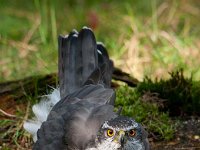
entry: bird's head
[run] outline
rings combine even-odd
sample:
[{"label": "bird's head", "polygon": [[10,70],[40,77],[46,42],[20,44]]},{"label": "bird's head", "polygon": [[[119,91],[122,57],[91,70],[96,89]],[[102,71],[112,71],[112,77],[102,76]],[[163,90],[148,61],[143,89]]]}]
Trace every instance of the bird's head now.
[{"label": "bird's head", "polygon": [[147,135],[144,135],[142,126],[134,120],[134,119],[122,116],[119,116],[115,118],[108,121],[105,121],[101,127],[98,133],[96,140],[97,149],[100,150],[107,150],[105,149],[114,150],[145,150],[145,145],[143,141],[144,137],[146,140],[147,136],[146,138]]}]

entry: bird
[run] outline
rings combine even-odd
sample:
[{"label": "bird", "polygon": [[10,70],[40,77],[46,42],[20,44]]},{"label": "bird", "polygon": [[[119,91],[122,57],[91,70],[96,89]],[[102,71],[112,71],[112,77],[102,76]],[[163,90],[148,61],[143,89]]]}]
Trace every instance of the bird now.
[{"label": "bird", "polygon": [[79,32],[72,30],[68,35],[64,36],[60,35],[58,38],[58,68],[59,88],[55,88],[51,94],[47,95],[45,99],[34,105],[32,109],[35,115],[35,118],[24,123],[24,128],[33,135],[34,142],[33,150],[149,150],[148,134],[144,127],[133,118],[121,115],[119,110],[118,112],[114,111],[114,107],[116,95],[114,89],[111,88],[111,82],[114,63],[110,58],[104,44],[96,41],[95,36],[91,28],[83,27]]}]

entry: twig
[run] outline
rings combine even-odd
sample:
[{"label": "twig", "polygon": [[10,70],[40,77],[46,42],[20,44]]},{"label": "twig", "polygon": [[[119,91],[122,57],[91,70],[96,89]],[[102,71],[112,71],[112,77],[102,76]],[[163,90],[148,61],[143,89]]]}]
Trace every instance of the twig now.
[{"label": "twig", "polygon": [[36,19],[34,22],[35,22],[32,27],[25,36],[22,42],[23,43],[24,43],[28,44],[30,41],[32,37],[38,28],[40,24],[41,23],[39,18],[37,16]]},{"label": "twig", "polygon": [[[30,106],[30,101],[28,101],[28,102],[25,115],[21,121],[19,121],[19,122],[15,129],[13,130],[17,131],[21,130],[22,127],[24,123],[28,118]],[[16,145],[19,149],[26,149],[24,148],[18,144],[17,140],[15,141],[14,141]],[[16,131],[15,133],[12,137],[12,139],[15,139],[16,135]]]},{"label": "twig", "polygon": [[17,118],[19,118],[17,116],[10,114],[1,109],[0,108],[0,112],[4,115],[8,117]]}]

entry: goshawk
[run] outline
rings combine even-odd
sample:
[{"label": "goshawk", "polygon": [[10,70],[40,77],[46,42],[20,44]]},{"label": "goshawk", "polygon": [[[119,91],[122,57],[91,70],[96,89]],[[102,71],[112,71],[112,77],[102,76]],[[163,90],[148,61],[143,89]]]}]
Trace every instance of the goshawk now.
[{"label": "goshawk", "polygon": [[33,111],[36,117],[35,120],[28,121],[24,124],[24,128],[31,133],[32,133],[35,141],[33,148],[35,150],[149,150],[149,144],[147,138],[147,134],[143,127],[132,118],[122,116],[115,112],[114,113],[115,91],[110,87],[113,68],[113,64],[109,57],[107,52],[103,44],[97,42],[91,29],[84,27],[79,33],[75,29],[67,36],[59,36],[59,57],[58,61],[59,69],[59,90],[55,89],[51,94],[47,96],[47,100],[44,100],[33,106]]}]

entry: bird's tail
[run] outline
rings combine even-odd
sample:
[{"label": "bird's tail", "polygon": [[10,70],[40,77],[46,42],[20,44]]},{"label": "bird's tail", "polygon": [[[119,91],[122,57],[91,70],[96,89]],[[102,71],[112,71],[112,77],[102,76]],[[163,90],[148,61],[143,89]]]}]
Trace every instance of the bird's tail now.
[{"label": "bird's tail", "polygon": [[[99,43],[97,43],[94,35],[91,29],[84,27],[79,33],[75,30],[71,32],[68,36],[59,36],[58,43],[59,41],[59,78],[60,92],[61,98],[63,98],[70,93],[74,92],[76,90],[81,87],[84,83],[88,81],[88,78],[95,80],[96,79],[93,79],[100,75],[97,75],[100,73],[101,78],[98,78],[103,82],[105,86],[110,86],[113,65],[103,44]],[[99,72],[94,71],[99,67],[101,71]],[[104,65],[106,67],[101,67]],[[93,76],[90,75],[93,73]]]},{"label": "bird's tail", "polygon": [[32,120],[29,120],[24,123],[24,127],[27,131],[33,135],[33,140],[36,141],[37,139],[37,132],[41,125],[47,118],[52,108],[57,102],[68,94],[73,92],[85,84],[98,84],[98,83],[102,84],[106,87],[110,86],[113,67],[113,62],[109,59],[108,54],[103,44],[97,42],[93,33],[91,29],[84,27],[79,33],[75,30],[71,32],[68,36],[59,36],[58,40],[59,46],[59,57],[58,61],[59,67],[59,82],[60,86],[59,89],[54,89],[52,93],[43,97],[39,103],[34,105],[32,109],[35,116]]}]

